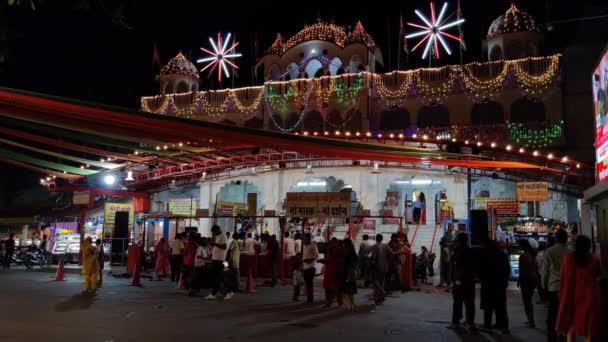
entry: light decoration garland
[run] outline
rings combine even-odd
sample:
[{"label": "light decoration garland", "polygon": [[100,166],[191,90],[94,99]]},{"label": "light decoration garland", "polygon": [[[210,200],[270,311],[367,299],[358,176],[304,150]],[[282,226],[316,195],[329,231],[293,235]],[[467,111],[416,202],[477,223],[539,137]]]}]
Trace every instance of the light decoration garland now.
[{"label": "light decoration garland", "polygon": [[545,148],[551,146],[555,141],[563,136],[563,121],[558,122],[560,123],[551,124],[544,127],[531,127],[529,124],[515,123],[508,122],[507,124],[509,135],[509,140],[513,142],[524,146],[527,148]]},{"label": "light decoration garland", "polygon": [[265,106],[266,110],[266,114],[270,117],[275,127],[281,131],[286,133],[293,132],[300,126],[303,121],[305,116],[310,110],[311,97],[315,91],[314,85],[309,88],[305,96],[304,107],[300,113],[297,122],[292,126],[287,128],[283,128],[275,119],[275,113],[272,112],[270,105],[267,100],[267,106]]},{"label": "light decoration garland", "polygon": [[203,72],[211,67],[209,74],[211,74],[217,67],[218,75],[218,81],[222,82],[222,70],[228,79],[230,75],[227,64],[235,69],[239,67],[230,60],[242,56],[242,54],[236,52],[235,49],[239,44],[239,42],[235,42],[229,46],[231,35],[229,32],[223,41],[222,38],[221,33],[217,32],[217,40],[215,43],[211,37],[209,37],[209,41],[212,47],[213,51],[201,47],[200,50],[208,54],[210,56],[198,59],[196,63],[208,63],[199,72]]},{"label": "light decoration garland", "polygon": [[488,31],[487,38],[493,38],[501,34],[517,32],[533,31],[538,32],[539,30],[537,25],[533,19],[529,14],[518,9],[512,1],[510,8],[502,15],[492,22]]},{"label": "light decoration garland", "polygon": [[[318,87],[319,79],[301,79],[277,82],[268,82],[263,86],[242,88],[225,91],[206,91],[184,94],[169,94],[161,96],[145,97],[141,98],[141,109],[148,112],[189,117],[194,117],[198,114],[208,114],[214,117],[227,112],[231,109],[235,111],[258,111],[263,98],[271,106],[273,112],[284,112],[291,106],[301,107],[304,99],[310,87],[317,86],[314,94],[321,103],[326,102],[334,92],[337,98],[336,104],[345,106],[351,97],[359,99],[353,94],[370,85],[373,89],[372,96],[376,98],[387,108],[397,105],[414,97],[425,103],[442,103],[447,96],[460,88],[470,100],[475,102],[488,100],[499,94],[507,84],[513,84],[525,96],[538,95],[554,88],[555,82],[559,81],[559,69],[560,54],[547,57],[518,59],[486,63],[477,63],[395,72],[384,74],[376,74],[365,72],[357,74],[346,74],[322,78],[329,88]],[[340,84],[339,79],[349,80],[348,90]],[[242,99],[251,99],[252,93],[255,100],[247,106]],[[360,84],[361,89],[352,85],[355,77]],[[230,102],[234,102],[236,108],[230,108]]]},{"label": "light decoration garland", "polygon": [[[419,10],[415,10],[416,15],[422,20],[423,25],[409,22],[406,24],[423,30],[406,35],[407,39],[423,36],[423,38],[413,47],[411,51],[414,51],[424,44],[422,59],[425,59],[428,55],[430,59],[434,51],[436,59],[440,59],[440,54],[439,43],[450,56],[452,52],[446,42],[446,38],[452,39],[462,43],[462,39],[454,35],[444,32],[444,30],[461,25],[466,20],[461,18],[448,22],[449,17],[444,20],[447,8],[447,2],[444,3],[438,15],[436,17],[434,2],[430,2],[430,8],[431,16],[430,20],[422,14]],[[432,50],[431,54],[428,53]]]}]

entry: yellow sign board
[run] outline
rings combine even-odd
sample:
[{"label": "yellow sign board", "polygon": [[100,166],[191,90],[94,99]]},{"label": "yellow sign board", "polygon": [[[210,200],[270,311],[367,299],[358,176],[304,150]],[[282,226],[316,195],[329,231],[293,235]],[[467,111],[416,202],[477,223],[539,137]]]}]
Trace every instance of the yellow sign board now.
[{"label": "yellow sign board", "polygon": [[104,209],[104,236],[108,236],[112,237],[115,227],[115,220],[116,212],[129,212],[129,223],[128,221],[129,228],[133,227],[134,219],[134,205],[129,203],[106,203]]},{"label": "yellow sign board", "polygon": [[169,212],[176,216],[196,216],[197,205],[197,201],[192,199],[174,199],[169,201]]},{"label": "yellow sign board", "polygon": [[516,185],[516,192],[517,200],[521,202],[527,202],[546,201],[549,199],[548,182],[517,182]]}]

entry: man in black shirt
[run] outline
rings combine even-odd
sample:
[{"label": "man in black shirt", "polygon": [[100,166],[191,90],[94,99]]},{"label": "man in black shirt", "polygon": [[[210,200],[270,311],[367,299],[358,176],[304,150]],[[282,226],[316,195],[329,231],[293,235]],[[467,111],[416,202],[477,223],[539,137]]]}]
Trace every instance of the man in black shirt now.
[{"label": "man in black shirt", "polygon": [[474,258],[472,250],[469,245],[468,236],[466,233],[460,233],[457,237],[455,246],[451,260],[452,264],[453,287],[452,291],[453,297],[453,306],[452,319],[448,328],[456,329],[460,326],[460,322],[462,316],[463,303],[465,308],[465,314],[466,328],[471,332],[476,331],[475,322],[475,277]]}]

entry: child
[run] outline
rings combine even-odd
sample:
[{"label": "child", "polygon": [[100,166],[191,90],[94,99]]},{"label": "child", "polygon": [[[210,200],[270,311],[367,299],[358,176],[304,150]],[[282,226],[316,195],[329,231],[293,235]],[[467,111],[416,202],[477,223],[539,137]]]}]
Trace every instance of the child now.
[{"label": "child", "polygon": [[301,288],[304,284],[304,280],[303,275],[301,271],[301,265],[298,261],[294,264],[293,279],[293,284],[294,288],[293,297],[293,301],[299,301],[300,291]]}]

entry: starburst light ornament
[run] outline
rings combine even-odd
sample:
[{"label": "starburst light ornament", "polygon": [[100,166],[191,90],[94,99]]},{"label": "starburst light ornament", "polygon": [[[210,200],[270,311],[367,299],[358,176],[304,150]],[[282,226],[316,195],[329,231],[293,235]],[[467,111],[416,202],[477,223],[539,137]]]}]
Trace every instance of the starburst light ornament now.
[{"label": "starburst light ornament", "polygon": [[230,47],[229,43],[231,36],[229,32],[223,40],[222,35],[218,32],[216,42],[209,36],[209,41],[213,50],[213,52],[207,49],[200,47],[201,51],[205,52],[209,56],[198,59],[196,63],[208,63],[199,71],[203,72],[211,67],[209,74],[210,76],[217,67],[217,73],[218,79],[221,83],[222,77],[222,71],[228,79],[230,76],[228,65],[236,69],[239,67],[230,60],[242,56],[242,54],[236,52],[235,49],[239,44],[238,42],[234,42]]}]

